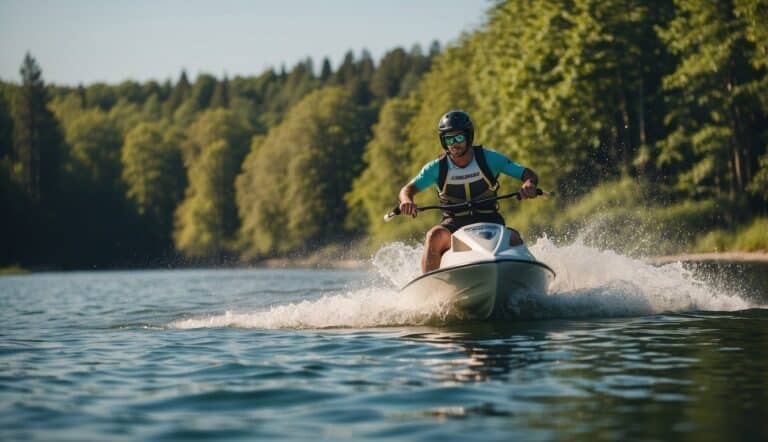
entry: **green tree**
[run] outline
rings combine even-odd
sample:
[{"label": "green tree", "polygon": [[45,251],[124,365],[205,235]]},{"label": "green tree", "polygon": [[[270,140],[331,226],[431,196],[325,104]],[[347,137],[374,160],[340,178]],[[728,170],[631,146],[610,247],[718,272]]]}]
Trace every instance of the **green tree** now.
[{"label": "green tree", "polygon": [[137,103],[129,101],[121,97],[113,107],[109,111],[107,115],[118,128],[121,132],[121,136],[141,122],[144,121],[151,121],[143,112],[141,105]]},{"label": "green tree", "polygon": [[140,83],[131,80],[127,80],[114,87],[114,89],[116,96],[131,103],[138,104],[143,103],[147,97],[145,89]]},{"label": "green tree", "polygon": [[273,129],[264,137],[255,138],[250,152],[243,165],[243,171],[237,180],[237,201],[242,224],[240,232],[242,249],[247,257],[309,249],[328,241],[341,239],[345,233],[344,222],[347,211],[343,196],[350,190],[351,182],[360,170],[360,159],[367,135],[369,120],[352,99],[349,91],[337,86],[315,90],[289,111],[282,123]]},{"label": "green tree", "polygon": [[3,245],[0,249],[0,266],[24,264],[30,262],[30,258],[40,253],[35,241],[29,241],[35,237],[35,226],[30,226],[30,222],[34,222],[28,196],[13,178],[12,169],[12,162],[9,156],[0,157],[0,205],[4,214],[0,218],[0,241]]},{"label": "green tree", "polygon": [[[677,172],[677,185],[680,190],[692,196],[704,197],[725,195],[734,200],[743,199],[743,193],[759,167],[758,158],[765,150],[766,139],[764,131],[765,113],[758,108],[761,98],[757,93],[761,79],[765,79],[765,70],[756,70],[762,63],[749,63],[758,49],[750,39],[750,20],[738,13],[732,1],[702,3],[684,0],[675,0],[676,16],[667,27],[659,29],[659,33],[671,52],[679,58],[675,71],[663,79],[671,104],[665,120],[671,129],[670,135],[660,143],[659,163]],[[740,2],[743,10],[748,10],[747,5],[757,6],[758,2]]]},{"label": "green tree", "polygon": [[7,98],[10,89],[5,83],[0,83],[0,160],[6,159],[10,160],[13,152],[13,122]]},{"label": "green tree", "polygon": [[183,137],[180,131],[163,122],[151,122],[141,123],[130,131],[126,136],[121,158],[123,168],[122,177],[127,186],[126,195],[136,206],[139,215],[147,218],[155,235],[170,243],[170,234],[173,224],[173,212],[182,199],[186,182],[186,178],[181,155],[181,142]]},{"label": "green tree", "polygon": [[211,109],[197,115],[196,120],[187,129],[185,142],[182,147],[186,168],[191,167],[198,159],[203,149],[219,140],[223,140],[237,152],[247,152],[250,133],[250,129],[242,117],[231,110],[225,109]]},{"label": "green tree", "polygon": [[545,183],[556,184],[565,196],[583,193],[600,180],[623,175],[636,175],[635,162],[638,152],[648,150],[659,134],[651,132],[658,114],[660,79],[665,69],[663,46],[655,35],[653,26],[666,21],[671,6],[662,2],[650,8],[640,1],[606,1],[583,0],[565,9],[560,1],[541,1],[532,6],[519,2],[506,2],[493,8],[489,14],[488,26],[468,39],[466,44],[473,49],[467,63],[477,67],[469,89],[477,104],[475,114],[485,127],[494,129],[485,133],[484,141],[540,173]]},{"label": "green tree", "polygon": [[107,84],[103,83],[94,83],[85,88],[85,100],[86,104],[83,108],[88,108],[97,107],[104,111],[108,111],[117,102],[118,98],[115,88],[114,88]]},{"label": "green tree", "polygon": [[68,127],[74,119],[78,118],[86,109],[85,102],[82,97],[80,89],[57,95],[49,102],[49,107],[63,128]]},{"label": "green tree", "polygon": [[66,130],[66,140],[71,150],[70,156],[72,171],[81,178],[88,177],[94,185],[104,189],[118,189],[121,171],[120,152],[123,140],[121,130],[112,118],[99,109],[93,109],[85,112],[73,120]]},{"label": "green tree", "polygon": [[354,54],[350,49],[345,55],[340,65],[332,77],[332,84],[339,85],[349,85],[357,76],[357,65]]},{"label": "green tree", "polygon": [[232,242],[239,223],[234,196],[234,182],[248,148],[247,142],[249,133],[244,121],[230,110],[220,109],[212,109],[200,114],[187,132],[187,141],[183,148],[183,158],[188,171],[188,186],[185,193],[185,199],[177,209],[175,217],[174,239],[177,249],[188,256],[198,258],[220,258],[233,248]]},{"label": "green tree", "polygon": [[365,147],[363,172],[354,180],[350,191],[345,198],[350,211],[347,220],[348,227],[352,229],[365,229],[375,243],[392,240],[402,237],[407,224],[398,222],[384,223],[381,218],[385,211],[396,204],[398,191],[411,177],[407,174],[410,152],[405,146],[408,138],[407,125],[415,113],[416,107],[415,100],[395,98],[387,101],[383,106],[377,122],[373,129],[373,137]]},{"label": "green tree", "polygon": [[163,119],[162,103],[158,95],[153,93],[142,105],[142,120],[149,122],[157,122]]},{"label": "green tree", "polygon": [[221,82],[217,82],[213,94],[211,98],[210,107],[213,108],[228,108],[230,99],[229,98],[229,81],[226,75]]},{"label": "green tree", "polygon": [[39,201],[54,193],[58,184],[61,161],[61,137],[57,121],[48,107],[49,98],[42,76],[42,71],[34,58],[27,52],[21,67],[22,84],[15,92],[12,114],[14,129],[14,175],[32,201]]},{"label": "green tree", "polygon": [[176,110],[186,99],[190,93],[191,86],[186,73],[186,70],[182,70],[179,79],[174,87],[173,87],[167,100],[164,104],[165,110],[167,115],[172,116]]},{"label": "green tree", "polygon": [[174,233],[174,239],[177,249],[187,256],[197,258],[219,258],[231,250],[231,238],[236,226],[237,216],[234,204],[233,179],[239,168],[237,157],[225,140],[220,139],[204,148],[199,159],[189,170],[189,185],[185,199],[176,212],[176,229]]},{"label": "green tree", "polygon": [[320,76],[320,80],[324,86],[330,79],[333,72],[331,67],[330,60],[326,57],[324,57],[322,64]]},{"label": "green tree", "polygon": [[198,113],[208,108],[217,85],[217,80],[212,76],[207,74],[203,74],[198,76],[187,97],[176,110],[173,116],[176,123],[181,126],[188,126],[196,117]]},{"label": "green tree", "polygon": [[409,67],[409,63],[408,54],[401,48],[397,48],[387,52],[382,58],[377,69],[371,79],[371,91],[377,98],[382,99],[398,95],[400,88],[400,83],[408,71]]}]

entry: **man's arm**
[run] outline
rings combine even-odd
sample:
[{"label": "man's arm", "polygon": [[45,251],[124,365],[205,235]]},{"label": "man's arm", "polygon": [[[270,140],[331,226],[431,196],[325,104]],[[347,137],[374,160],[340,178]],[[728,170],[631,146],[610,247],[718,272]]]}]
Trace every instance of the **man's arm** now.
[{"label": "man's arm", "polygon": [[400,207],[401,214],[410,215],[414,217],[417,215],[416,205],[413,200],[415,194],[437,182],[439,170],[439,159],[436,159],[424,166],[416,177],[414,178],[400,190],[399,195]]},{"label": "man's arm", "polygon": [[534,171],[528,168],[523,171],[522,178],[523,184],[520,191],[521,197],[524,199],[532,198],[536,198],[537,194],[536,190],[538,182],[538,177]]},{"label": "man's arm", "polygon": [[402,214],[405,215],[416,216],[417,214],[416,205],[413,200],[415,194],[419,192],[418,188],[411,182],[407,184],[400,190],[399,195],[400,206],[399,207]]}]

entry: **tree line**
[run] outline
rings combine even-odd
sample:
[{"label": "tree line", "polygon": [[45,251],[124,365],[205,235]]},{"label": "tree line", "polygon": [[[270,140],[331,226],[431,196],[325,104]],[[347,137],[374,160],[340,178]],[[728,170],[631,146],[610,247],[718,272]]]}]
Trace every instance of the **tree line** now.
[{"label": "tree line", "polygon": [[[0,82],[0,204],[3,208],[0,265],[18,264],[39,267],[142,266],[231,260],[238,256],[258,256],[326,243],[341,234],[324,217],[343,220],[347,213],[342,199],[352,179],[362,167],[361,156],[380,105],[391,97],[408,95],[441,49],[437,41],[426,51],[417,45],[408,50],[399,47],[386,53],[376,64],[367,50],[357,55],[350,51],[335,71],[326,58],[317,71],[309,58],[289,69],[268,70],[256,77],[218,78],[203,73],[192,82],[184,71],[176,82],[132,82],[65,87],[44,84],[40,65],[29,53],[22,62],[20,84]],[[256,225],[261,229],[286,216],[287,192],[292,193],[290,223],[297,235],[284,235],[291,243],[273,246],[248,236]],[[266,223],[259,220],[271,212],[277,217]]]},{"label": "tree line", "polygon": [[[396,202],[397,190],[441,151],[436,131],[437,119],[450,108],[469,110],[477,126],[476,140],[539,172],[544,187],[557,190],[562,197],[542,204],[504,205],[507,222],[527,231],[566,232],[598,213],[610,219],[620,237],[644,222],[655,229],[682,232],[680,245],[715,228],[735,228],[765,217],[768,206],[768,155],[766,151],[768,104],[768,3],[763,0],[712,2],[665,0],[650,5],[643,1],[547,0],[497,2],[489,8],[484,26],[446,47],[392,49],[376,63],[369,54],[349,52],[335,71],[326,58],[317,70],[311,59],[252,77],[219,78],[203,74],[191,81],[183,71],[177,81],[66,86],[45,85],[40,65],[29,53],[22,62],[20,83],[0,82],[0,204],[3,208],[0,265],[52,267],[156,266],[184,262],[217,262],[306,253],[323,246],[363,238],[370,244],[420,236],[436,219],[426,216],[383,224],[380,215]],[[433,197],[427,192],[416,201],[426,203]],[[516,184],[506,179],[507,191]]]}]

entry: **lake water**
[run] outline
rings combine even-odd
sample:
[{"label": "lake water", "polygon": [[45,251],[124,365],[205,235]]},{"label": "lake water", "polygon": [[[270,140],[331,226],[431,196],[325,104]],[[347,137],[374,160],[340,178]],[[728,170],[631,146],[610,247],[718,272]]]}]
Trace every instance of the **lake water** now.
[{"label": "lake water", "polygon": [[44,273],[0,278],[0,440],[182,440],[208,438],[219,440],[287,439],[500,440],[692,440],[768,440],[768,298],[764,266],[702,266],[697,272],[678,264],[655,267],[617,254],[580,245],[561,247],[540,239],[531,250],[559,273],[551,294],[535,299],[529,317],[494,322],[452,323],[443,320],[445,305],[400,298],[395,287],[415,274],[419,250],[395,243],[376,254],[371,271],[238,269],[159,271]]}]

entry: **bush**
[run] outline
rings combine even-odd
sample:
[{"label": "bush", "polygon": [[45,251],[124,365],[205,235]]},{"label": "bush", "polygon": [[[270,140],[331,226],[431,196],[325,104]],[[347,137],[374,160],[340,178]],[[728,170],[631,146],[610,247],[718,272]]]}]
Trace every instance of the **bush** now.
[{"label": "bush", "polygon": [[732,230],[720,229],[709,232],[701,236],[697,241],[695,246],[695,250],[701,252],[736,251],[743,251],[747,252],[760,251],[768,252],[768,218],[758,218],[749,225],[740,229]]}]

